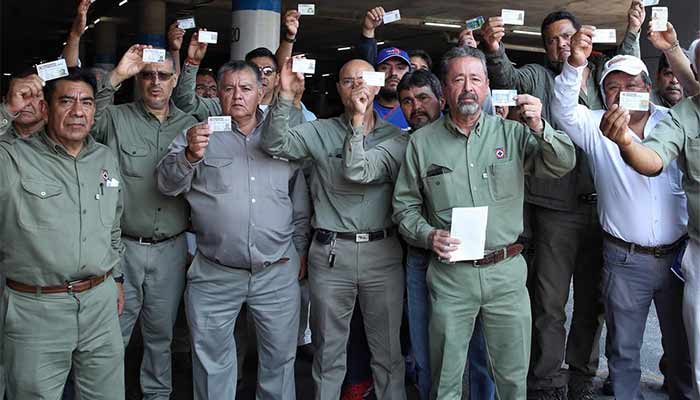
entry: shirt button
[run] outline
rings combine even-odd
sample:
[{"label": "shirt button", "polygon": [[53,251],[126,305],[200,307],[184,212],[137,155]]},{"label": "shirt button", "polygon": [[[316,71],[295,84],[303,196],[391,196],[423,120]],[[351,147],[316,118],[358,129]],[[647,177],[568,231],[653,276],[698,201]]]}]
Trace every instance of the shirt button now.
[{"label": "shirt button", "polygon": [[250,177],[251,181],[255,181],[255,177],[251,177],[251,179]]},{"label": "shirt button", "polygon": [[254,198],[252,199],[251,200],[252,203],[256,203],[256,199]]},{"label": "shirt button", "polygon": [[157,211],[160,212],[162,211],[162,208],[159,207],[158,209],[157,207]]},{"label": "shirt button", "polygon": [[472,190],[475,191],[477,190],[477,187],[476,186],[472,186]]},{"label": "shirt button", "polygon": [[46,192],[42,192],[44,191],[40,192],[40,195],[43,196],[41,197],[46,196]]},{"label": "shirt button", "polygon": [[83,237],[82,241],[85,242],[87,241],[87,238],[85,237]]},{"label": "shirt button", "polygon": [[470,163],[470,167],[473,168],[474,166],[474,164],[472,163]]},{"label": "shirt button", "polygon": [[8,121],[7,119],[3,119],[2,122],[3,125],[5,125],[9,122]]},{"label": "shirt button", "polygon": [[84,209],[83,212],[84,216],[87,212],[87,210]]}]

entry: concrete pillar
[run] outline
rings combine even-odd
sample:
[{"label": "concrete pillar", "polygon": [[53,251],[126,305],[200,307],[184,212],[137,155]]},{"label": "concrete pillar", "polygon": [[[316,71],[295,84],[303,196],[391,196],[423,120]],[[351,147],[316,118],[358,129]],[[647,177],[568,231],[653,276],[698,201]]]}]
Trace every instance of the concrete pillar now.
[{"label": "concrete pillar", "polygon": [[258,47],[266,47],[274,53],[279,45],[280,35],[280,20],[281,0],[232,0],[232,30],[231,59],[235,60],[244,58],[246,53]]},{"label": "concrete pillar", "polygon": [[[700,25],[700,1],[676,0],[665,0],[658,5],[668,7],[669,13],[669,20],[674,26],[676,30],[680,44],[683,48],[687,49],[691,42],[698,37],[698,28]],[[647,23],[651,16],[651,7],[646,7],[647,16],[640,39],[641,51],[642,57],[646,63],[652,77],[655,77],[658,66],[658,60],[661,53],[652,46],[646,36],[647,32]]]},{"label": "concrete pillar", "polygon": [[157,48],[166,48],[166,2],[163,0],[144,0],[139,3],[140,7],[140,13],[141,21],[139,33],[137,40],[139,44],[151,45]]},{"label": "concrete pillar", "polygon": [[115,67],[117,60],[117,24],[110,20],[103,20],[95,26],[95,57],[94,66],[109,71]]}]

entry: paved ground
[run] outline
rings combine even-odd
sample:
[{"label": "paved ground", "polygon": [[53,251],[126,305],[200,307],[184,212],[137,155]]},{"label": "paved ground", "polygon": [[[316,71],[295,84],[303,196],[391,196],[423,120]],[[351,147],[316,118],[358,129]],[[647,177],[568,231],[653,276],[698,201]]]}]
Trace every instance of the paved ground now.
[{"label": "paved ground", "polygon": [[[647,400],[668,399],[667,395],[659,390],[663,378],[658,369],[658,361],[662,354],[659,325],[655,310],[652,308],[647,323],[643,348],[641,353],[642,367],[642,378],[643,394]],[[310,374],[310,360],[299,356],[296,365],[297,387],[297,400],[308,400],[313,399],[313,386]],[[192,399],[191,371],[175,367],[173,379],[175,385],[174,400],[188,400]],[[245,380],[246,384],[238,393],[236,400],[254,400],[256,368],[255,360],[249,358],[246,364]],[[599,389],[607,374],[607,361],[602,354],[599,376],[596,383]],[[408,400],[418,400],[415,390],[411,387],[407,387]],[[133,367],[137,354],[128,354],[127,364]],[[132,378],[127,380],[127,386],[132,388],[136,387]],[[570,301],[567,310],[567,314],[570,319],[572,309]],[[598,399],[613,399],[601,394]],[[604,340],[601,339],[601,353],[604,348]],[[138,396],[134,396],[129,399],[138,399]]]}]

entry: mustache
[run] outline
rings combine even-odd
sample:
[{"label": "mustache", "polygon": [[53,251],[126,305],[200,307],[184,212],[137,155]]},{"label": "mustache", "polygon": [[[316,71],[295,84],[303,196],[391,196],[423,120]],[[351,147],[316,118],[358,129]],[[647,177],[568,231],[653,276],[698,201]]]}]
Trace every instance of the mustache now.
[{"label": "mustache", "polygon": [[459,96],[458,98],[458,102],[461,103],[466,102],[466,100],[471,100],[478,101],[478,97],[475,93],[467,92],[469,93],[464,93]]},{"label": "mustache", "polygon": [[419,116],[423,116],[427,118],[428,118],[428,114],[422,111],[416,111],[412,112],[409,119],[413,119]]}]

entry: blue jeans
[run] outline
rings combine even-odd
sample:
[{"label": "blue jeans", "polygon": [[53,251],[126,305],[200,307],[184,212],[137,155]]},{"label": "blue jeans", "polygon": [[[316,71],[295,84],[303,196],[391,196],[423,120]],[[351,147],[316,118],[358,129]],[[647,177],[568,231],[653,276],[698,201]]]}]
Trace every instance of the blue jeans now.
[{"label": "blue jeans", "polygon": [[605,305],[605,316],[611,344],[609,363],[610,375],[617,400],[630,400],[643,399],[640,390],[640,353],[646,321],[651,302],[655,304],[662,334],[663,347],[668,358],[668,372],[669,398],[674,399],[692,398],[692,375],[687,340],[682,318],[682,306],[683,284],[671,273],[670,268],[676,253],[660,257],[631,251],[606,240],[604,244],[603,297]]},{"label": "blue jeans", "polygon": [[[430,399],[431,381],[431,375],[429,361],[429,340],[428,329],[430,314],[429,294],[426,279],[426,274],[431,253],[425,250],[409,247],[407,256],[406,283],[408,303],[408,316],[411,345],[416,364],[419,392],[421,400],[426,400]],[[489,372],[485,343],[480,318],[477,318],[468,352],[470,400],[488,400],[494,398],[495,388],[493,380]]]}]

